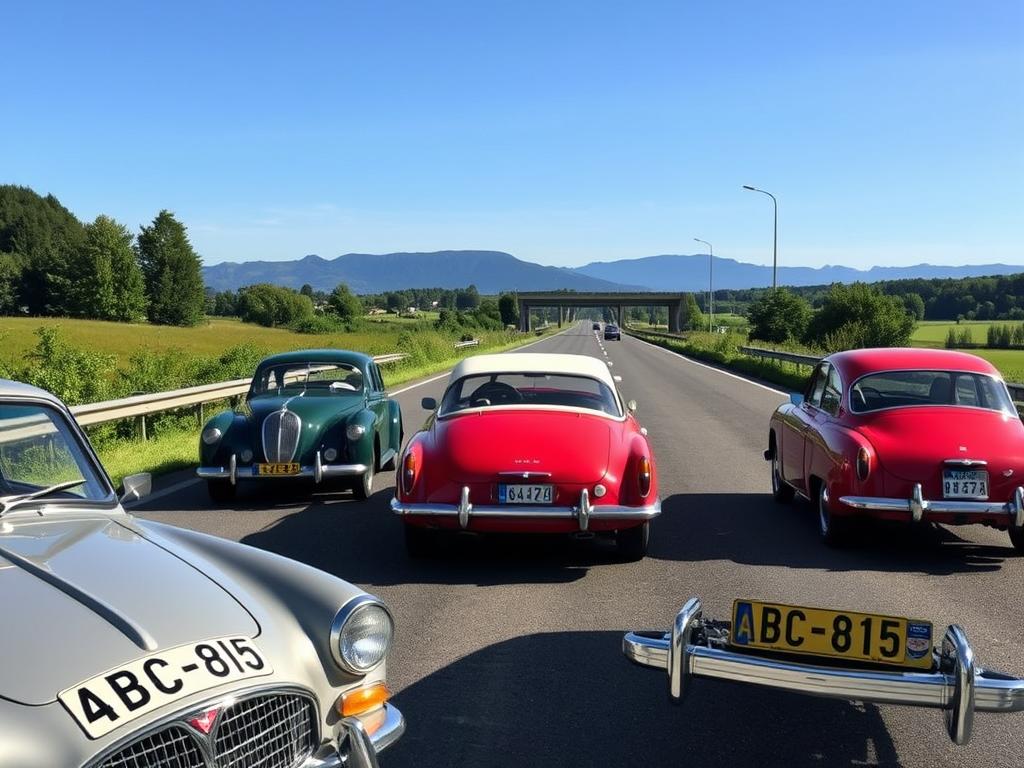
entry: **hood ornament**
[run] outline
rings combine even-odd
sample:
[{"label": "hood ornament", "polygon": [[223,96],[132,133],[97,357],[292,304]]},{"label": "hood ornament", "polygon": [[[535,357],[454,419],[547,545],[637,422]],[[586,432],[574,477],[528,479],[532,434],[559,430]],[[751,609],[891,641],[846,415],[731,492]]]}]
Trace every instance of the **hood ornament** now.
[{"label": "hood ornament", "polygon": [[220,707],[215,707],[195,714],[187,718],[187,721],[191,726],[205,735],[209,735],[214,726],[221,709]]}]

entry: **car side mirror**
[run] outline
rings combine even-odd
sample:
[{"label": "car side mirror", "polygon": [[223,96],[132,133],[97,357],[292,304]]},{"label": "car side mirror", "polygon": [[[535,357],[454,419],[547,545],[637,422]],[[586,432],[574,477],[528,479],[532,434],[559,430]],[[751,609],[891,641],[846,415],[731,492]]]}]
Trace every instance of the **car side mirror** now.
[{"label": "car side mirror", "polygon": [[613,380],[617,383],[621,383],[622,381],[622,377],[618,375],[613,375]]},{"label": "car side mirror", "polygon": [[123,479],[122,486],[123,491],[119,501],[123,503],[135,501],[149,495],[152,490],[152,475],[149,473],[139,473],[127,476]]},{"label": "car side mirror", "polygon": [[631,413],[635,413],[637,409],[637,401],[632,399],[627,402],[627,408]]},{"label": "car side mirror", "polygon": [[792,393],[789,398],[791,405],[798,406],[802,404],[804,400],[804,395],[797,393]]},{"label": "car side mirror", "polygon": [[422,408],[429,411],[434,411],[437,407],[437,399],[430,397],[424,397],[421,401]]}]

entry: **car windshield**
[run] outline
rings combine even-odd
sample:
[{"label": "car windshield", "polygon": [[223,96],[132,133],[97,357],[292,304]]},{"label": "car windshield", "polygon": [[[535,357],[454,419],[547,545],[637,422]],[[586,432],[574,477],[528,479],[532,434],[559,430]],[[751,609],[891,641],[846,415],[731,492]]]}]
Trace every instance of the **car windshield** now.
[{"label": "car windshield", "polygon": [[253,380],[249,395],[250,399],[265,396],[351,396],[363,393],[364,385],[364,377],[362,372],[353,365],[317,362],[293,363],[270,365],[259,369]]},{"label": "car windshield", "polygon": [[438,414],[443,416],[466,409],[493,406],[548,406],[581,408],[621,417],[621,410],[617,398],[609,386],[599,380],[586,376],[557,374],[513,372],[466,376],[453,383],[446,392]]},{"label": "car windshield", "polygon": [[989,375],[968,372],[933,370],[904,370],[883,372],[864,376],[855,382],[850,391],[851,408],[853,412],[862,413],[889,408],[934,405],[972,407],[1010,413],[1014,413],[1015,409],[1002,382]]},{"label": "car windshield", "polygon": [[0,402],[0,496],[3,500],[34,493],[58,484],[82,481],[77,485],[53,492],[40,499],[40,503],[62,500],[109,502],[112,498],[112,490],[64,416],[54,408],[38,404],[17,404]]}]

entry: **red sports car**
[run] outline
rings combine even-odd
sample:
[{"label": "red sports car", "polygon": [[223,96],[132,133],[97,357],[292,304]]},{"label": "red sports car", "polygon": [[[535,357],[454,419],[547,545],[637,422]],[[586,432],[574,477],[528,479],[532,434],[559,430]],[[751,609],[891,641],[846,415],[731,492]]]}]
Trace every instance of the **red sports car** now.
[{"label": "red sports car", "polygon": [[633,415],[635,403],[624,405],[606,364],[590,356],[519,353],[466,358],[452,372],[441,403],[424,397],[423,407],[434,412],[423,429],[411,438],[399,462],[392,510],[404,518],[407,548],[412,555],[424,554],[437,531],[613,534],[623,559],[641,559],[647,551],[650,520],[660,513],[655,459],[645,433]]},{"label": "red sports car", "polygon": [[797,493],[814,501],[818,506],[821,536],[828,545],[841,544],[857,516],[959,525],[980,523],[1008,531],[1015,548],[1024,551],[1024,427],[1000,374],[987,361],[970,354],[941,350],[892,348],[855,350],[832,355],[819,362],[804,394],[779,407],[771,418],[766,457],[771,463],[772,491],[777,501],[788,501]]}]

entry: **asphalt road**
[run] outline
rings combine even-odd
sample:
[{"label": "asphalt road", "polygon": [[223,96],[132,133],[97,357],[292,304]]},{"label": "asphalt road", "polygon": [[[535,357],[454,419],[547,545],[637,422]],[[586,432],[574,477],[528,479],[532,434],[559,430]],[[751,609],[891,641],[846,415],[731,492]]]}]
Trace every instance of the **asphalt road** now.
[{"label": "asphalt road", "polygon": [[[384,766],[668,766],[716,763],[733,766],[942,765],[1021,766],[1024,715],[978,714],[973,741],[960,749],[947,741],[940,711],[835,702],[714,681],[698,681],[682,707],[668,704],[665,675],[630,665],[620,654],[621,634],[628,629],[666,628],[683,602],[693,594],[703,598],[706,616],[727,618],[733,598],[746,597],[929,618],[939,627],[954,621],[965,626],[980,664],[1024,676],[1024,558],[1015,558],[1006,534],[979,527],[917,530],[873,526],[847,551],[828,550],[817,539],[815,515],[807,503],[779,506],[770,499],[768,467],[762,457],[769,415],[785,394],[629,338],[605,344],[627,400],[633,397],[655,448],[664,512],[653,524],[650,555],[639,563],[615,563],[610,547],[582,541],[510,538],[460,541],[436,559],[412,561],[405,556],[400,521],[387,510],[394,486],[391,472],[377,477],[373,498],[360,504],[345,493],[298,496],[294,490],[247,489],[228,507],[213,508],[201,486],[179,476],[178,489],[135,508],[140,515],[238,540],[295,558],[345,578],[386,600],[396,616],[398,635],[389,665],[389,682],[408,721],[407,735],[383,757]],[[531,350],[603,355],[587,323],[536,344]],[[397,390],[408,435],[423,420],[420,397],[441,395],[444,378]]]}]

